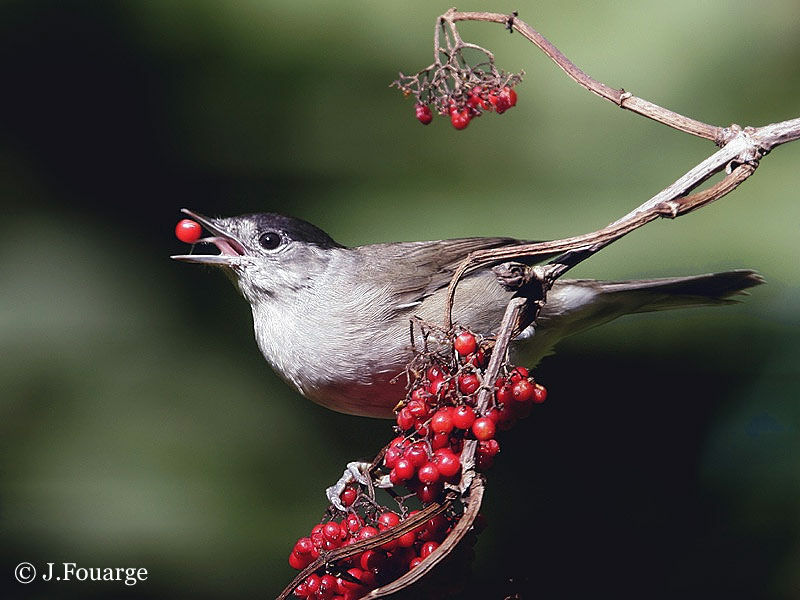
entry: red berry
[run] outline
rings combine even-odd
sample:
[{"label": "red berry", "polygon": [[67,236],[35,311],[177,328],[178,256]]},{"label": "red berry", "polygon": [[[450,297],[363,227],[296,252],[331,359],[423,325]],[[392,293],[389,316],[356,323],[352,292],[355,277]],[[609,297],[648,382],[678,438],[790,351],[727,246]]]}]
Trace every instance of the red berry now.
[{"label": "red berry", "polygon": [[496,398],[498,402],[505,405],[509,403],[513,400],[513,396],[512,385],[505,384],[498,388],[496,394]]},{"label": "red berry", "polygon": [[377,587],[377,581],[376,576],[374,572],[368,570],[364,570],[362,575],[360,579],[364,587],[371,589]]},{"label": "red berry", "polygon": [[521,379],[512,385],[512,395],[515,401],[522,403],[530,402],[534,395],[534,386],[528,379]]},{"label": "red berry", "polygon": [[419,539],[423,541],[438,541],[444,538],[440,535],[445,532],[449,525],[449,521],[442,513],[433,517],[425,523],[423,530],[419,532]]},{"label": "red berry", "polygon": [[294,552],[301,554],[310,554],[313,549],[313,543],[309,537],[304,537],[299,539],[296,543],[294,548]]},{"label": "red berry", "polygon": [[466,108],[461,111],[451,110],[451,114],[450,114],[452,126],[458,130],[463,130],[468,126],[470,121],[472,117],[468,108]]},{"label": "red berry", "polygon": [[399,459],[403,456],[403,451],[399,448],[395,447],[391,447],[386,450],[384,457],[384,463],[387,468],[392,469],[396,464]]},{"label": "red berry", "polygon": [[418,468],[428,461],[428,454],[424,442],[414,442],[405,452],[403,457],[410,461],[413,466]]},{"label": "red berry", "polygon": [[517,102],[517,95],[516,91],[512,88],[507,86],[502,89],[508,94],[511,107],[515,106]]},{"label": "red berry", "polygon": [[176,237],[181,241],[187,243],[194,243],[198,241],[202,234],[202,226],[198,223],[189,219],[183,219],[176,224],[175,233]]},{"label": "red berry", "polygon": [[507,92],[501,91],[497,96],[495,103],[494,102],[495,109],[498,114],[502,114],[511,107],[511,103],[510,96]]},{"label": "red berry", "polygon": [[459,458],[451,450],[442,448],[444,449],[437,451],[437,455],[434,458],[440,474],[447,478],[455,476],[461,467]]},{"label": "red berry", "polygon": [[488,440],[494,437],[496,429],[494,421],[488,417],[482,417],[475,420],[471,429],[474,436],[480,441]]},{"label": "red berry", "polygon": [[300,598],[306,598],[309,594],[305,582],[301,582],[293,591],[294,595]]},{"label": "red berry", "polygon": [[368,525],[363,527],[358,531],[355,538],[359,541],[378,535],[379,532],[377,528]]},{"label": "red berry", "polygon": [[430,395],[424,387],[418,387],[412,391],[411,397],[411,401],[418,401],[423,403],[424,405],[430,397]]},{"label": "red berry", "polygon": [[486,355],[485,351],[480,347],[475,353],[475,354],[471,356],[467,362],[472,365],[478,368],[484,368],[487,364]]},{"label": "red berry", "polygon": [[[337,581],[341,590],[342,588],[342,593],[346,593],[347,590],[359,590],[363,585],[340,577]],[[354,567],[347,570],[347,572],[351,577],[361,581],[363,574],[363,570],[356,567]]]},{"label": "red berry", "polygon": [[518,366],[513,368],[511,372],[510,377],[511,382],[517,382],[523,379],[527,379],[529,376],[529,372],[527,368]]},{"label": "red berry", "polygon": [[441,396],[445,395],[449,387],[448,383],[441,379],[437,379],[430,382],[428,386],[428,390],[432,396],[442,395]]},{"label": "red berry", "polygon": [[442,380],[446,377],[447,372],[438,365],[434,365],[427,370],[427,377],[429,381]]},{"label": "red berry", "polygon": [[416,493],[421,502],[427,504],[436,501],[440,496],[443,490],[443,485],[439,482],[432,484],[421,484],[416,491]]},{"label": "red berry", "polygon": [[409,570],[414,568],[418,566],[423,560],[422,558],[417,556],[409,562]]},{"label": "red berry", "polygon": [[453,428],[453,422],[449,411],[442,409],[434,414],[431,420],[430,426],[433,431],[439,433],[449,433]]},{"label": "red berry", "polygon": [[456,408],[453,415],[453,422],[454,426],[460,429],[466,430],[470,428],[475,420],[476,416],[473,408],[467,405],[463,405]]},{"label": "red berry", "polygon": [[320,576],[313,573],[307,577],[305,583],[309,596],[316,594],[319,590],[320,586]]},{"label": "red berry", "polygon": [[428,462],[418,469],[417,476],[419,481],[425,484],[433,484],[440,480],[440,473],[438,467],[432,462]]},{"label": "red berry", "polygon": [[395,512],[387,511],[380,514],[377,519],[378,526],[380,530],[388,529],[397,525],[400,523],[400,517]]},{"label": "red berry", "polygon": [[474,86],[471,91],[467,102],[470,107],[477,108],[481,107],[483,105],[483,101],[481,97],[482,90],[480,86]]},{"label": "red berry", "polygon": [[441,432],[436,432],[433,436],[430,442],[433,450],[436,450],[448,446],[450,442],[449,433]]},{"label": "red berry", "polygon": [[329,574],[325,574],[320,579],[320,585],[319,590],[317,593],[318,597],[324,600],[329,600],[333,597],[337,590],[337,582],[335,577]]},{"label": "red berry", "polygon": [[357,514],[353,513],[349,513],[345,519],[344,523],[346,523],[347,529],[350,534],[356,533],[363,525],[363,521]]},{"label": "red berry", "polygon": [[469,395],[475,392],[480,386],[480,380],[476,374],[470,373],[459,375],[458,382],[458,387],[462,394]]},{"label": "red berry", "polygon": [[539,384],[534,385],[533,401],[538,404],[543,403],[546,399],[547,395],[547,391],[545,387]]},{"label": "red berry", "polygon": [[415,418],[408,407],[404,407],[397,413],[397,423],[401,430],[405,431],[411,428],[414,424]]},{"label": "red berry", "polygon": [[311,555],[299,555],[293,551],[289,555],[288,563],[291,567],[297,570],[301,570],[305,568],[312,560]]},{"label": "red berry", "polygon": [[415,544],[416,538],[416,532],[417,531],[413,530],[406,533],[397,539],[398,546],[402,548],[409,548]]},{"label": "red berry", "polygon": [[478,453],[487,455],[492,457],[498,454],[500,450],[499,444],[496,439],[491,439],[480,442],[478,448]]},{"label": "red berry", "polygon": [[419,103],[415,105],[415,115],[418,121],[425,125],[430,124],[433,118],[433,115],[430,109],[426,104]]},{"label": "red berry", "polygon": [[424,402],[420,400],[411,400],[406,407],[412,416],[416,419],[422,419],[428,416],[429,409],[428,405]]},{"label": "red berry", "polygon": [[332,522],[327,522],[323,527],[323,534],[328,540],[333,541],[339,541],[341,534],[341,529],[338,523]]},{"label": "red berry", "polygon": [[413,464],[407,458],[403,458],[398,460],[393,470],[394,470],[399,478],[404,481],[413,478],[416,470]]},{"label": "red berry", "polygon": [[434,541],[429,541],[424,543],[420,549],[420,556],[423,560],[429,556],[434,551],[438,548],[439,544]]},{"label": "red berry", "polygon": [[477,341],[474,335],[468,331],[464,331],[457,336],[454,342],[454,347],[457,353],[462,356],[466,356],[476,351],[477,347]]},{"label": "red berry", "polygon": [[512,410],[513,404],[507,404],[501,409],[496,407],[490,410],[487,415],[496,425],[498,429],[505,431],[511,429],[516,423],[517,416]]},{"label": "red berry", "polygon": [[385,565],[387,557],[385,552],[378,550],[365,550],[360,557],[359,564],[364,571],[369,571],[381,569]]},{"label": "red berry", "polygon": [[346,545],[351,542],[350,538],[351,538],[349,529],[346,520],[343,520],[340,524],[340,540],[342,540],[341,545]]},{"label": "red berry", "polygon": [[357,489],[348,485],[342,492],[340,495],[340,499],[343,505],[347,507],[351,506],[355,501],[357,497],[358,493]]}]

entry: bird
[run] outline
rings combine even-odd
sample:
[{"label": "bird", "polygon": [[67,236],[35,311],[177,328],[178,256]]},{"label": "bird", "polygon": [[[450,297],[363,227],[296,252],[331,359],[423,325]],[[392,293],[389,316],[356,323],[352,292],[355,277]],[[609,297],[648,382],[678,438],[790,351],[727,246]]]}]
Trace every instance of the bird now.
[{"label": "bird", "polygon": [[[441,323],[446,304],[447,288],[456,269],[471,251],[528,243],[510,237],[470,237],[443,240],[382,243],[348,247],[338,243],[321,229],[304,220],[275,213],[258,213],[216,218],[181,209],[213,234],[197,242],[214,245],[220,253],[172,255],[174,260],[224,268],[251,307],[257,346],[277,374],[299,393],[318,404],[338,412],[375,418],[393,418],[396,405],[406,397],[404,371],[413,353],[409,331],[411,318]],[[535,322],[515,337],[511,350],[533,367],[562,339],[627,314],[696,306],[721,305],[737,302],[733,297],[765,281],[753,270],[741,269],[683,277],[613,281],[586,279],[559,279],[553,284]],[[455,291],[452,320],[482,337],[496,334],[507,305],[515,292],[500,284],[491,266],[467,271]]]}]

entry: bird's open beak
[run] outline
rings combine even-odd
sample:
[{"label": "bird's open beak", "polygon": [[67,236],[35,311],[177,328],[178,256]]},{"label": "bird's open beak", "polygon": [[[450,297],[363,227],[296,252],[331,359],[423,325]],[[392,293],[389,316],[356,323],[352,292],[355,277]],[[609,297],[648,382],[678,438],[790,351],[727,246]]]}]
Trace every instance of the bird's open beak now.
[{"label": "bird's open beak", "polygon": [[215,255],[198,254],[176,255],[171,256],[172,259],[185,262],[221,266],[230,266],[240,257],[246,254],[243,244],[230,233],[221,228],[216,220],[199,214],[184,208],[180,211],[195,220],[214,235],[199,239],[196,243],[212,243],[219,249],[220,253]]}]

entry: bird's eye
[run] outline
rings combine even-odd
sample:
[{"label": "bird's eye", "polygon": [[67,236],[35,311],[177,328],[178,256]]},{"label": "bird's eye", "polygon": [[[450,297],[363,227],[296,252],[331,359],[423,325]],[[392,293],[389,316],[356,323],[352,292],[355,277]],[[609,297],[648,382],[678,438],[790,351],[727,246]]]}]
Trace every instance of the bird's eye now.
[{"label": "bird's eye", "polygon": [[259,243],[264,249],[268,250],[272,250],[276,248],[281,244],[282,240],[281,236],[275,232],[266,232],[261,234],[258,239]]}]

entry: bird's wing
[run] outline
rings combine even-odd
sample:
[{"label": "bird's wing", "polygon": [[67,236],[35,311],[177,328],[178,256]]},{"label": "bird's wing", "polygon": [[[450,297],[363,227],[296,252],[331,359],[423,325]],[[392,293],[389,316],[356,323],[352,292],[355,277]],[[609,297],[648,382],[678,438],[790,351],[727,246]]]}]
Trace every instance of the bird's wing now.
[{"label": "bird's wing", "polygon": [[528,243],[517,239],[497,237],[482,237],[480,238],[463,238],[430,242],[406,242],[360,247],[364,249],[375,250],[376,254],[388,258],[401,264],[403,268],[391,269],[391,288],[396,294],[400,304],[412,304],[420,301],[437,290],[448,286],[454,272],[469,253],[479,250]]}]

